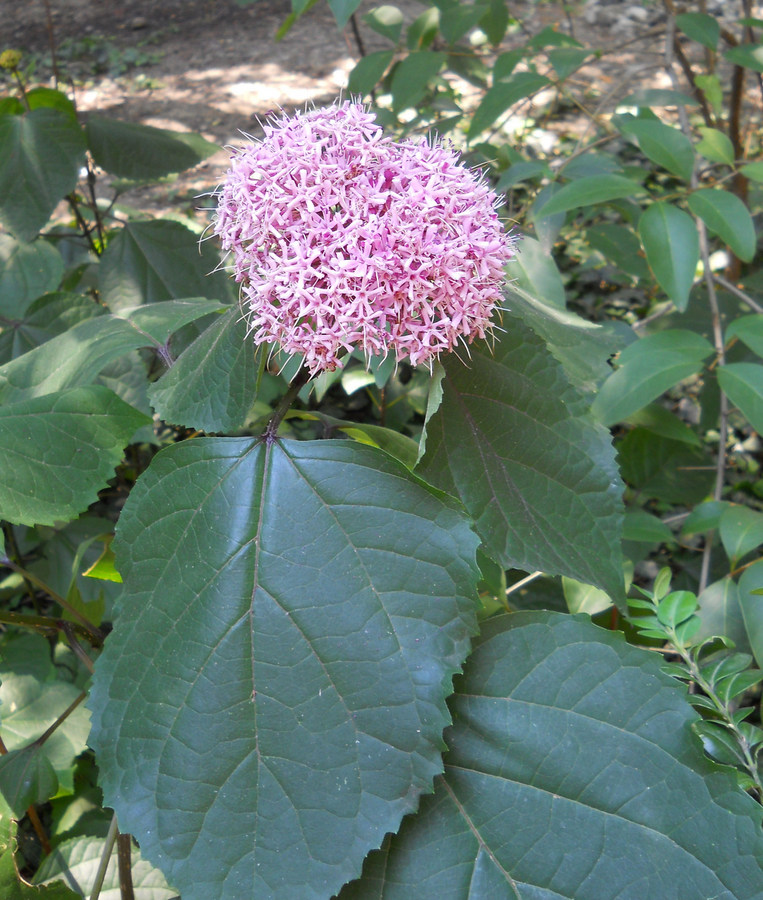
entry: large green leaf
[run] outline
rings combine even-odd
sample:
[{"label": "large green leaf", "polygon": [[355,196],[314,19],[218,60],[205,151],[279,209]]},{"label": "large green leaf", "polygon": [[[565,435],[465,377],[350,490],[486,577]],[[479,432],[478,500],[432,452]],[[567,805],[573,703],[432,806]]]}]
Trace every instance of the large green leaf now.
[{"label": "large green leaf", "polygon": [[30,399],[92,382],[108,363],[131,350],[150,345],[150,338],[123,319],[108,315],[102,315],[82,321],[29,352],[0,367],[0,401],[15,402]]},{"label": "large green leaf", "polygon": [[96,491],[103,487],[121,458],[123,448],[137,428],[150,420],[104,387],[91,385],[5,405],[0,410],[0,454],[5,461],[0,473],[0,517],[17,524],[53,524],[58,520],[66,520],[81,512],[96,499]]},{"label": "large green leaf", "polygon": [[137,123],[124,122],[99,116],[89,116],[86,128],[88,146],[97,164],[110,174],[129,179],[154,179],[191,168],[220,149],[217,145],[207,141],[199,135],[188,133],[177,133]]},{"label": "large green leaf", "polygon": [[66,292],[55,292],[40,296],[27,307],[23,315],[0,333],[0,364],[4,364],[30,351],[84,321],[104,314],[104,308],[90,297]]},{"label": "large green leaf", "polygon": [[763,514],[755,510],[742,506],[734,505],[724,511],[720,520],[720,535],[722,543],[730,561],[731,568],[735,569],[745,556],[763,544]]},{"label": "large green leaf", "polygon": [[438,770],[452,676],[464,660],[475,623],[476,537],[453,502],[428,488],[383,452],[345,441],[290,442],[200,437],[160,452],[130,495],[119,522],[115,554],[131,601],[123,604],[97,666],[90,703],[94,721],[90,742],[97,752],[106,803],[115,807],[122,827],[137,836],[144,856],[160,867],[186,900],[232,900],[261,895],[276,900],[328,898],[360,870],[364,856],[412,810]]},{"label": "large green leaf", "polygon": [[622,519],[621,488],[608,432],[589,416],[587,403],[567,379],[560,363],[552,356],[542,340],[517,319],[503,319],[506,332],[493,350],[481,343],[473,346],[468,367],[452,355],[444,360],[443,403],[428,423],[426,452],[420,465],[424,477],[460,498],[473,517],[488,554],[506,568],[539,569],[551,574],[563,574],[602,588],[615,598],[622,596],[623,584],[619,540]]},{"label": "large green leaf", "polygon": [[644,427],[635,427],[617,445],[621,476],[644,497],[690,506],[702,501],[712,489],[713,477],[712,462],[704,449],[655,433]]},{"label": "large green leaf", "polygon": [[694,222],[689,215],[672,204],[660,201],[649,206],[639,220],[639,232],[649,265],[658,283],[680,311],[686,310],[699,259],[699,241],[697,229]]},{"label": "large green leaf", "polygon": [[219,259],[214,249],[207,243],[200,246],[196,235],[180,223],[166,220],[129,222],[110,242],[99,266],[100,287],[104,300],[112,311],[138,306],[145,303],[199,296],[230,301],[229,279],[221,272],[214,272],[219,265]]},{"label": "large green leaf", "polygon": [[731,363],[718,368],[718,382],[731,401],[745,416],[756,431],[763,434],[763,365],[752,363]]},{"label": "large green leaf", "polygon": [[84,161],[85,142],[81,129],[62,111],[41,107],[22,116],[8,115],[0,116],[0,220],[12,234],[23,241],[31,241],[47,222],[59,201],[76,186],[80,167]]},{"label": "large green leaf", "polygon": [[210,325],[181,355],[165,375],[150,387],[149,397],[153,406],[161,418],[169,422],[211,432],[225,432],[241,428],[256,398],[258,371],[258,356],[252,341],[247,338],[247,327],[239,309],[235,306]]},{"label": "large green leaf", "polygon": [[713,351],[712,345],[700,335],[684,329],[672,329],[647,336],[631,344],[621,352],[618,369],[612,373],[603,385],[593,405],[594,412],[604,424],[611,425],[627,418],[650,403],[678,382],[702,369],[703,362]]},{"label": "large green leaf", "polygon": [[5,326],[5,321],[21,318],[31,302],[46,292],[54,290],[58,285],[64,270],[64,262],[59,252],[50,244],[43,240],[39,240],[32,243],[20,243],[8,235],[0,234],[0,326]]},{"label": "large green leaf", "polygon": [[666,900],[670,898],[713,898],[717,900],[759,899],[763,882],[761,808],[741,792],[732,773],[709,762],[689,726],[696,718],[679,686],[660,672],[660,660],[575,616],[527,612],[498,617],[487,623],[450,703],[455,724],[446,732],[445,776],[437,779],[435,796],[423,798],[418,815],[409,817],[385,849],[368,857],[363,878],[340,893],[342,900],[503,900]]},{"label": "large green leaf", "polygon": [[747,636],[758,666],[763,666],[763,592],[763,562],[759,562],[745,569],[739,581],[738,592],[740,606]]},{"label": "large green leaf", "polygon": [[429,82],[437,76],[447,58],[445,52],[423,51],[417,50],[409,54],[399,62],[393,71],[390,87],[390,92],[393,99],[393,109],[396,113],[416,105],[426,92]]},{"label": "large green leaf", "polygon": [[689,196],[688,203],[692,212],[703,220],[709,229],[720,237],[740,259],[750,262],[755,254],[756,244],[755,228],[749,210],[742,200],[730,192],[716,188],[696,190]]}]

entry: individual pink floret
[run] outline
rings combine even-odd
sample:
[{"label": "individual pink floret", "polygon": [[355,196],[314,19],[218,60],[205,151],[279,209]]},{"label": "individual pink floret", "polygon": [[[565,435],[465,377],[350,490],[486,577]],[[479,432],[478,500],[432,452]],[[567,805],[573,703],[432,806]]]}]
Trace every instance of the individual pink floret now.
[{"label": "individual pink floret", "polygon": [[410,140],[395,142],[385,136],[373,117],[361,104],[347,103],[268,121],[263,140],[233,152],[231,166],[219,191],[215,231],[232,256],[234,276],[242,285],[242,302],[255,344],[278,343],[286,353],[302,353],[311,375],[338,367],[342,355],[358,346],[368,356],[394,354],[398,361],[430,364],[440,353],[485,336],[495,307],[501,302],[505,263],[513,256],[514,240],[504,229],[495,210],[497,198],[481,177],[458,163],[458,153],[442,144]]}]

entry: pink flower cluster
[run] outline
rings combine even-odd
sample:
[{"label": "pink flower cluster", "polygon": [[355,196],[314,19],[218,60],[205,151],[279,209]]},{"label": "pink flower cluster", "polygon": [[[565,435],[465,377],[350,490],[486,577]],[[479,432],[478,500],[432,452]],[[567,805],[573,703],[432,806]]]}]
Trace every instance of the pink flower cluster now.
[{"label": "pink flower cluster", "polygon": [[513,254],[513,240],[505,231],[495,211],[496,196],[478,175],[458,164],[458,153],[440,144],[386,139],[374,118],[359,103],[345,103],[267,122],[264,139],[234,152],[224,184],[219,191],[215,231],[231,255],[235,276],[242,286],[242,301],[255,344],[277,343],[288,353],[301,353],[311,374],[336,369],[344,352],[359,346],[367,356],[394,353],[397,359],[428,364],[442,352],[486,334],[494,307],[500,302],[504,266]]}]

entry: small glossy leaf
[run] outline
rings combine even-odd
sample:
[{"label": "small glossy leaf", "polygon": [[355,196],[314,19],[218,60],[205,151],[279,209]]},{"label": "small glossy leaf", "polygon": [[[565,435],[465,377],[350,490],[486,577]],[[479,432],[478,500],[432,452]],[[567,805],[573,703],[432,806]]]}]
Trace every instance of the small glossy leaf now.
[{"label": "small glossy leaf", "polygon": [[[118,398],[114,393],[101,386],[87,386],[4,405],[0,410],[0,452],[7,463],[0,470],[0,517],[17,524],[53,524],[59,520],[67,520],[81,512],[96,499],[96,491],[103,487],[121,458],[123,448],[138,427],[150,420]],[[45,480],[39,476],[43,470],[46,474]]]},{"label": "small glossy leaf", "polygon": [[727,346],[732,338],[737,338],[759,356],[763,356],[763,314],[742,315],[732,321],[726,330],[724,341]]},{"label": "small glossy leaf", "polygon": [[446,61],[446,54],[442,52],[426,51],[422,50],[412,52],[397,64],[393,72],[390,86],[390,90],[393,100],[393,112],[398,113],[405,109],[415,106],[423,97],[430,82],[436,77]]},{"label": "small glossy leaf", "polygon": [[594,413],[608,426],[624,419],[646,406],[674,385],[701,370],[703,360],[713,353],[712,345],[700,335],[684,329],[673,329],[650,335],[631,344],[620,353],[619,366],[603,384],[593,406]]},{"label": "small glossy leaf", "polygon": [[720,237],[740,259],[749,262],[754,256],[756,245],[755,229],[749,211],[744,203],[734,194],[718,188],[710,188],[696,191],[688,196],[688,204],[693,213],[703,219],[709,229]]},{"label": "small glossy leaf", "polygon": [[0,116],[0,221],[21,241],[31,241],[47,222],[59,201],[76,186],[80,167],[84,161],[85,142],[80,127],[61,111],[42,107],[20,116]]},{"label": "small glossy leaf", "polygon": [[737,583],[729,575],[708,585],[699,596],[701,627],[695,638],[695,644],[714,635],[721,635],[733,641],[737,648],[744,651],[749,650],[749,644],[745,631],[740,604],[740,594]]},{"label": "small glossy leaf", "polygon": [[681,530],[681,536],[689,536],[718,528],[722,513],[731,505],[726,501],[707,501],[696,506],[685,520]]},{"label": "small glossy leaf", "polygon": [[697,106],[697,100],[688,94],[670,89],[651,88],[638,90],[618,103],[619,107],[633,106],[638,107],[653,107]]},{"label": "small glossy leaf", "polygon": [[[681,897],[755,900],[763,882],[761,809],[737,788],[735,776],[706,759],[688,727],[698,719],[674,681],[660,672],[660,660],[577,616],[526,612],[492,618],[485,626],[451,701],[454,724],[447,732],[446,774],[436,780],[435,796],[423,798],[419,813],[406,819],[399,833],[365,862],[363,878],[342,891],[338,900],[438,900],[544,898],[664,900]],[[671,803],[665,803],[665,784],[671,785]]]},{"label": "small glossy leaf", "polygon": [[99,265],[100,288],[105,301],[112,312],[146,303],[199,296],[231,302],[228,280],[224,273],[213,271],[219,266],[219,257],[208,243],[200,245],[195,234],[179,223],[167,220],[129,222],[113,239],[111,239]]},{"label": "small glossy leaf", "polygon": [[150,401],[160,417],[169,422],[211,432],[231,431],[242,427],[248,413],[256,399],[258,368],[258,357],[252,341],[247,338],[247,327],[238,307],[234,307],[214,321],[181,355],[173,365],[149,390]]},{"label": "small glossy leaf", "polygon": [[[91,897],[104,847],[104,838],[86,835],[64,840],[57,845],[54,853],[46,858],[35,875],[35,884],[45,885],[64,878],[68,883],[76,885],[81,897]],[[135,900],[174,900],[177,896],[177,891],[171,888],[160,871],[141,858],[139,851],[133,844],[130,869]],[[122,900],[123,894],[120,888],[119,871],[115,852],[113,852],[99,896],[99,900]]]},{"label": "small glossy leaf", "polygon": [[740,578],[738,590],[739,602],[749,645],[759,667],[763,661],[763,594],[754,593],[763,589],[763,561],[757,563],[745,569]]},{"label": "small glossy leaf", "polygon": [[667,627],[675,628],[695,613],[698,605],[696,596],[688,591],[673,591],[660,600],[657,607],[657,617],[661,624]]},{"label": "small glossy leaf", "polygon": [[369,54],[361,58],[350,73],[347,90],[351,94],[363,97],[369,94],[379,82],[394,58],[394,50],[389,50]]},{"label": "small glossy leaf", "polygon": [[497,119],[518,102],[527,98],[549,84],[549,80],[543,76],[533,72],[518,72],[503,80],[496,83],[486,92],[473,116],[468,132],[468,139],[472,140],[488,128],[494,125]]},{"label": "small glossy leaf", "polygon": [[763,161],[757,162],[750,163],[741,167],[740,172],[748,178],[758,182],[763,182]]},{"label": "small glossy leaf", "polygon": [[642,509],[632,508],[626,510],[623,532],[623,540],[634,541],[648,543],[674,542],[674,535],[669,526],[656,516]]},{"label": "small glossy leaf", "polygon": [[337,23],[340,28],[344,28],[353,13],[357,10],[361,3],[361,0],[328,0],[329,6],[336,19]]},{"label": "small glossy leaf", "polygon": [[42,747],[33,743],[28,746],[13,750],[0,757],[0,792],[16,818],[21,819],[30,805],[46,803],[58,790],[58,778],[49,759],[44,753]]},{"label": "small glossy leaf", "polygon": [[718,129],[701,126],[699,130],[703,137],[696,146],[697,151],[705,158],[715,162],[733,165],[735,160],[733,145],[727,135]]},{"label": "small glossy leaf", "polygon": [[758,72],[763,72],[763,44],[759,43],[748,43],[726,50],[723,55],[728,61],[736,65],[751,69]]},{"label": "small glossy leaf", "polygon": [[618,126],[623,134],[633,136],[644,154],[648,159],[687,182],[691,179],[694,168],[695,153],[691,142],[679,129],[654,119],[642,119],[622,116],[618,120]]},{"label": "small glossy leaf", "polygon": [[642,187],[634,181],[619,175],[610,174],[608,175],[586,176],[566,184],[542,207],[537,211],[536,215],[548,216],[560,212],[631,196],[642,191]]},{"label": "small glossy leaf", "polygon": [[6,326],[5,320],[21,319],[32,301],[57,288],[64,270],[64,262],[59,252],[50,244],[42,239],[31,243],[20,243],[9,235],[0,234],[0,324]]},{"label": "small glossy leaf", "polygon": [[187,900],[234,900],[262,894],[273,899],[328,898],[359,873],[364,856],[413,809],[441,766],[442,728],[449,722],[445,703],[453,674],[465,658],[476,621],[477,539],[454,502],[431,490],[386,454],[350,441],[267,442],[257,439],[198,438],[161,451],[131,493],[119,521],[115,551],[130,600],[122,605],[97,667],[90,703],[95,715],[90,743],[96,749],[106,804],[116,807],[121,827],[137,836],[144,856],[159,866]]},{"label": "small glossy leaf", "polygon": [[717,17],[704,13],[684,13],[676,16],[675,21],[678,28],[685,34],[693,40],[712,50],[716,48],[720,35],[720,25]]},{"label": "small glossy leaf", "polygon": [[657,403],[652,403],[630,415],[624,420],[633,425],[639,425],[659,435],[698,447],[702,446],[702,442],[698,435],[683,421],[676,415],[669,410]]},{"label": "small glossy leaf", "polygon": [[396,45],[399,41],[404,20],[402,13],[399,8],[389,5],[384,5],[370,10],[367,14],[363,16],[363,21],[372,29],[383,36],[386,37]]},{"label": "small glossy leaf", "polygon": [[474,344],[468,368],[452,357],[444,359],[443,402],[427,425],[427,450],[420,464],[424,478],[459,497],[473,517],[487,553],[504,567],[563,574],[604,589],[616,599],[624,593],[619,539],[622,517],[617,474],[608,432],[589,417],[587,404],[542,341],[518,319],[503,320],[506,331],[495,348]]},{"label": "small glossy leaf", "polygon": [[125,122],[92,114],[88,119],[86,129],[88,147],[98,165],[110,174],[126,179],[151,180],[191,168],[220,149],[218,145],[212,143],[195,134],[186,135],[131,122]]},{"label": "small glossy leaf", "polygon": [[733,570],[745,556],[763,544],[763,513],[746,507],[734,505],[726,509],[720,518],[720,537],[730,561]]},{"label": "small glossy leaf", "polygon": [[649,265],[658,283],[680,311],[686,310],[699,259],[699,240],[695,223],[688,214],[671,204],[660,201],[649,206],[639,220],[639,232]]},{"label": "small glossy leaf", "polygon": [[642,279],[649,277],[649,270],[639,240],[633,231],[625,226],[613,224],[599,224],[586,229],[586,237],[589,243],[606,258],[611,260],[621,269],[637,278]]},{"label": "small glossy leaf", "polygon": [[718,382],[731,401],[745,416],[756,431],[763,434],[763,365],[751,363],[730,363],[718,368]]}]

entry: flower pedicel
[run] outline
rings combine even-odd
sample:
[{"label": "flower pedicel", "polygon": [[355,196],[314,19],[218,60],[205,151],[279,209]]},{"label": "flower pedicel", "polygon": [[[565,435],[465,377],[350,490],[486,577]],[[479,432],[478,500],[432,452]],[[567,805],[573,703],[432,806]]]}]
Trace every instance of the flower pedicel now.
[{"label": "flower pedicel", "polygon": [[278,343],[286,353],[302,353],[311,375],[338,368],[341,354],[359,346],[367,356],[394,354],[397,360],[429,364],[442,352],[486,335],[494,308],[501,302],[505,263],[513,256],[514,240],[504,229],[495,210],[497,197],[479,175],[459,164],[457,152],[441,144],[387,139],[371,114],[360,104],[345,102],[340,105],[267,121],[264,139],[233,152],[231,167],[219,192],[215,231],[232,257],[235,276],[242,286],[242,303],[255,344]]}]

